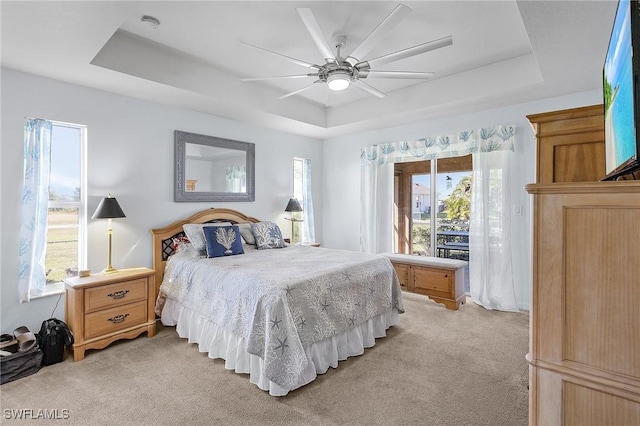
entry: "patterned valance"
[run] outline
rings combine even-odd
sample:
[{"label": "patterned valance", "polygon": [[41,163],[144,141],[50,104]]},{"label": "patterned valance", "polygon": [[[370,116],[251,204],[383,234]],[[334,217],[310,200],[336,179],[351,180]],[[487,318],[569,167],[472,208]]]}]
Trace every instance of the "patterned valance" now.
[{"label": "patterned valance", "polygon": [[392,142],[361,148],[361,165],[380,164],[429,160],[439,158],[456,157],[481,152],[487,152],[505,150],[514,150],[514,138],[516,129],[514,125],[481,128],[474,130],[461,131],[455,134],[422,138],[412,141],[404,141]]}]

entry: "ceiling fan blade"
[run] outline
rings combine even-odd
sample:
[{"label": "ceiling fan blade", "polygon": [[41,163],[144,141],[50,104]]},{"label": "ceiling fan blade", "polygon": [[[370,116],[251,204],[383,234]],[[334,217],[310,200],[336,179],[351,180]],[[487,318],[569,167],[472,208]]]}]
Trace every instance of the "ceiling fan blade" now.
[{"label": "ceiling fan blade", "polygon": [[321,81],[320,80],[316,80],[315,82],[298,90],[291,92],[279,97],[278,99],[283,99],[293,95],[297,94],[310,88],[314,86],[316,82],[317,83]]},{"label": "ceiling fan blade", "polygon": [[432,72],[423,72],[401,71],[384,71],[364,70],[358,74],[358,78],[365,78],[369,77],[376,78],[406,79],[428,79],[432,77],[436,73]]},{"label": "ceiling fan blade", "polygon": [[335,56],[323,34],[315,17],[310,8],[296,8],[303,22],[316,45],[327,62],[331,62],[335,61]]},{"label": "ceiling fan blade", "polygon": [[452,36],[448,36],[443,38],[425,43],[392,53],[369,60],[360,62],[354,66],[357,68],[365,68],[374,67],[379,65],[406,58],[451,45],[453,42]]},{"label": "ceiling fan blade", "polygon": [[244,47],[247,47],[255,49],[279,56],[289,61],[299,65],[311,68],[320,68],[319,66],[314,64],[284,55],[264,48],[240,41],[238,44]]},{"label": "ceiling fan blade", "polygon": [[260,77],[246,78],[242,78],[239,80],[244,81],[262,81],[266,80],[285,79],[307,78],[308,77],[318,77],[318,74],[304,74],[302,75],[294,75],[276,76]]},{"label": "ceiling fan blade", "polygon": [[362,41],[348,57],[354,59],[356,63],[361,60],[380,40],[385,35],[410,13],[412,12],[412,9],[403,4],[399,4],[363,41]]},{"label": "ceiling fan blade", "polygon": [[376,89],[371,86],[360,80],[356,80],[352,82],[354,86],[362,90],[379,98],[384,98],[387,96],[383,93]]}]

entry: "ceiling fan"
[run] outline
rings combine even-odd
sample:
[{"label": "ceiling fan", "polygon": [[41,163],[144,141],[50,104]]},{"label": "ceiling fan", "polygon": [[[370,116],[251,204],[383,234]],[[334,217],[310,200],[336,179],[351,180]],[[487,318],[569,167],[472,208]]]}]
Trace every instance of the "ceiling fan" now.
[{"label": "ceiling fan", "polygon": [[259,81],[279,79],[292,79],[314,77],[315,81],[309,85],[279,97],[282,99],[299,93],[312,87],[317,83],[326,83],[330,90],[343,90],[352,85],[372,95],[383,99],[386,95],[362,80],[370,76],[397,79],[427,79],[432,77],[434,73],[430,72],[396,71],[377,71],[374,67],[394,61],[407,58],[453,44],[452,36],[448,36],[371,59],[363,59],[368,52],[394,27],[413,10],[403,4],[399,4],[348,56],[343,57],[340,52],[346,45],[346,36],[340,35],[333,37],[332,42],[336,51],[334,55],[331,46],[324,37],[317,21],[310,8],[300,8],[296,9],[313,40],[320,51],[325,61],[323,65],[314,64],[244,42],[239,42],[240,45],[276,55],[298,65],[313,69],[313,71],[306,74],[265,77],[243,78],[242,81]]}]

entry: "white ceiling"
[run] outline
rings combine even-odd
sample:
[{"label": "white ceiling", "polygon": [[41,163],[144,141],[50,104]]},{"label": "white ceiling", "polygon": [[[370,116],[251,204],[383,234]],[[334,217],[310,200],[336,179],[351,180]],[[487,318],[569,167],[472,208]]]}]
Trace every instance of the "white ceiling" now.
[{"label": "white ceiling", "polygon": [[[327,41],[335,34],[345,34],[348,40],[342,56],[355,48],[399,3],[394,1],[66,1],[1,1],[2,66],[134,97],[179,106],[312,137],[323,138],[477,110],[600,88],[602,67],[616,6],[616,1],[447,1],[404,1],[413,11],[366,55],[368,59],[450,35],[454,45],[384,65],[379,70],[432,71],[436,74],[431,80],[398,80],[366,78],[367,83],[388,95],[382,100],[353,87],[334,93],[323,83],[283,100],[277,98],[312,83],[315,78],[242,82],[240,78],[308,73],[308,69],[271,54],[237,45],[241,41],[315,64],[325,62],[296,11],[297,6],[311,8]],[[152,15],[161,22],[156,30],[139,23],[141,15]]]}]

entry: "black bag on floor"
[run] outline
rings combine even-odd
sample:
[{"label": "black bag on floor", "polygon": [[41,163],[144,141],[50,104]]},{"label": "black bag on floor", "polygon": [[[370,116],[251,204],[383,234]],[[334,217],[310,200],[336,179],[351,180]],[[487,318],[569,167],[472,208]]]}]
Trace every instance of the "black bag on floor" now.
[{"label": "black bag on floor", "polygon": [[43,321],[38,337],[38,342],[43,353],[42,364],[45,366],[54,364],[62,361],[64,357],[64,351],[66,346],[71,346],[74,341],[73,335],[67,324],[57,318],[52,318],[47,320]]},{"label": "black bag on floor", "polygon": [[3,351],[12,353],[9,355],[4,355],[0,356],[0,385],[36,373],[41,367],[43,354],[38,345],[36,344],[26,351],[20,352],[17,341],[14,340],[10,346],[6,346],[2,348]]}]

